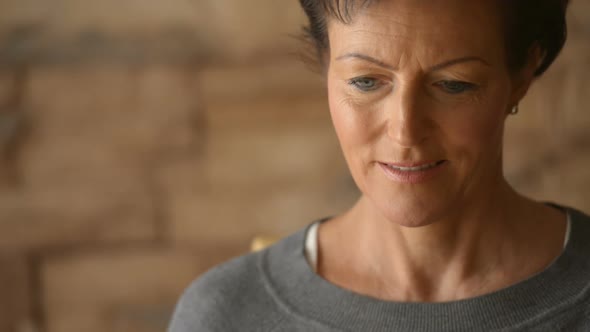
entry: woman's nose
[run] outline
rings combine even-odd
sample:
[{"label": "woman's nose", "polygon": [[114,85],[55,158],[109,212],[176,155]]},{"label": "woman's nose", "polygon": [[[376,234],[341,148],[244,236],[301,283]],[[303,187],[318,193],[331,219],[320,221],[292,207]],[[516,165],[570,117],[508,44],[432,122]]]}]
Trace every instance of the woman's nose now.
[{"label": "woman's nose", "polygon": [[420,96],[420,92],[418,88],[414,86],[404,86],[394,93],[393,102],[389,103],[387,112],[388,116],[388,125],[387,129],[389,137],[400,146],[405,148],[409,148],[417,146],[423,143],[429,135],[429,121],[427,111],[424,107],[423,97]]}]

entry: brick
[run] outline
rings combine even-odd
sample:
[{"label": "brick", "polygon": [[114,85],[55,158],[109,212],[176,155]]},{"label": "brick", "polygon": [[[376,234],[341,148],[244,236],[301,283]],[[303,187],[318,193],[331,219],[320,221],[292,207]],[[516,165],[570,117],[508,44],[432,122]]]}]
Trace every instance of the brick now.
[{"label": "brick", "polygon": [[207,139],[205,150],[204,172],[211,183],[259,183],[264,177],[268,181],[296,181],[300,178],[319,179],[342,170],[343,162],[337,140],[331,123],[324,83],[320,77],[309,72],[298,62],[279,62],[259,66],[219,68],[211,67],[201,70],[198,80],[207,120]]},{"label": "brick", "polygon": [[2,11],[0,11],[0,31],[4,32],[10,28],[21,26],[28,24],[38,24],[50,19],[50,12],[54,5],[44,1],[33,0],[24,2],[17,0],[7,0],[2,2]]},{"label": "brick", "polygon": [[264,235],[283,237],[320,218],[335,215],[350,207],[357,197],[353,185],[345,177],[338,183],[315,183],[302,179],[300,184],[244,186],[233,185],[218,185],[202,193],[177,193],[172,195],[170,201],[172,213],[170,219],[173,224],[172,235],[175,241],[189,247],[199,243],[236,243],[246,248],[255,236]]},{"label": "brick", "polygon": [[562,95],[563,91],[557,87],[562,86],[565,79],[565,71],[552,70],[547,75],[534,83],[529,92],[520,105],[520,112],[515,116],[509,116],[506,121],[504,156],[506,172],[509,178],[520,177],[519,173],[526,173],[526,169],[534,165],[538,165],[545,154],[549,153],[560,143],[556,140],[550,140],[551,134],[562,130],[563,122],[559,119],[564,119],[563,115],[564,111],[560,106],[563,99]]},{"label": "brick", "polygon": [[135,241],[152,240],[159,236],[156,232],[158,210],[163,209],[160,195],[153,178],[156,170],[169,159],[200,153],[202,120],[194,92],[193,78],[189,67],[156,67],[134,68],[104,65],[100,66],[45,67],[33,70],[27,107],[32,129],[19,157],[19,168],[22,178],[22,187],[0,193],[4,198],[0,212],[0,234],[12,234],[8,236],[0,236],[0,246],[25,248],[90,242]]},{"label": "brick", "polygon": [[33,291],[30,287],[32,283],[29,265],[24,255],[4,253],[0,256],[0,295],[0,313],[0,331],[13,332],[19,332],[30,326],[34,326],[32,307],[33,303],[32,299]]},{"label": "brick", "polygon": [[178,27],[184,27],[196,29],[203,20],[207,19],[207,5],[202,2],[172,0],[164,2],[158,1],[140,1],[134,0],[123,1],[107,0],[99,2],[89,1],[61,0],[60,5],[64,10],[61,15],[52,17],[48,22],[49,28],[59,35],[68,35],[91,29],[102,31],[110,35],[143,34],[157,33],[159,29]]},{"label": "brick", "polygon": [[224,103],[233,103],[266,99],[283,99],[287,100],[325,97],[326,85],[325,79],[318,73],[312,72],[305,63],[295,58],[280,59],[270,59],[262,63],[244,64],[207,65],[199,69],[197,80],[198,88],[204,103],[218,105]]},{"label": "brick", "polygon": [[46,189],[34,192],[2,194],[0,233],[0,250],[29,250],[45,248],[51,246],[60,246],[84,245],[100,243],[115,243],[125,241],[143,241],[156,239],[156,227],[153,212],[153,198],[138,189],[131,190],[128,183],[119,183],[120,187],[110,189],[103,183],[97,188],[88,183],[63,186],[58,190]]},{"label": "brick", "polygon": [[207,120],[207,134],[203,158],[186,162],[186,167],[181,160],[167,172],[165,187],[169,198],[173,238],[184,245],[204,242],[239,243],[246,247],[255,235],[266,234],[286,235],[317,218],[338,213],[351,204],[357,195],[340,150],[331,122],[322,79],[304,68],[300,63],[279,61],[248,67],[239,65],[223,67],[208,66],[200,70],[198,80]]},{"label": "brick", "polygon": [[590,146],[585,146],[574,150],[569,156],[570,157],[561,164],[559,170],[559,177],[552,183],[550,188],[546,189],[548,199],[562,203],[579,209],[590,214],[590,204],[587,198],[590,194],[590,168],[587,166],[590,165]]},{"label": "brick", "polygon": [[228,105],[219,108],[212,106],[208,107],[209,132],[206,149],[207,163],[207,176],[215,183],[224,182],[228,183],[259,182],[265,179],[269,181],[285,180],[296,181],[303,178],[318,179],[337,173],[344,166],[336,136],[332,128],[326,102],[322,100],[302,100],[298,101],[272,100],[263,100],[259,102],[241,103],[232,106]]},{"label": "brick", "polygon": [[588,192],[587,188],[590,181],[590,175],[588,171],[590,147],[590,138],[584,133],[569,133],[559,140],[559,144],[538,144],[547,140],[546,136],[535,134],[520,136],[524,140],[508,151],[519,153],[513,156],[513,160],[521,160],[521,169],[508,174],[510,182],[522,193],[538,200],[554,202],[574,207],[586,211],[590,211],[590,207],[586,199]]},{"label": "brick", "polygon": [[[535,197],[553,197],[558,202],[560,195],[565,194],[554,184],[559,182],[564,171],[562,163],[577,154],[574,150],[584,146],[590,124],[590,114],[585,110],[590,90],[585,81],[590,69],[590,49],[586,42],[582,43],[574,39],[568,42],[563,53],[552,68],[533,85],[529,93],[521,104],[521,112],[516,116],[509,117],[507,121],[504,155],[507,177],[519,190]],[[567,176],[576,177],[577,172]]]},{"label": "brick", "polygon": [[590,151],[587,146],[575,148],[564,146],[564,149],[568,149],[567,153],[557,156],[551,165],[546,165],[537,169],[531,170],[531,179],[527,186],[523,186],[524,193],[541,201],[545,201],[554,202],[579,209],[587,213],[590,212],[590,206],[587,199],[589,193],[590,177],[590,173],[587,166],[590,162],[588,155]]},{"label": "brick", "polygon": [[178,66],[167,67],[151,66],[136,68],[113,65],[48,67],[37,70],[33,77],[31,85],[31,105],[38,135],[45,135],[62,140],[59,144],[81,144],[74,141],[91,144],[97,148],[105,148],[122,161],[143,162],[158,153],[186,148],[192,148],[199,119],[199,106],[195,96],[195,87],[193,83],[193,74],[190,67]]},{"label": "brick", "polygon": [[0,72],[0,107],[4,106],[6,102],[12,98],[14,93],[14,74],[15,74],[14,70],[2,69]]},{"label": "brick", "polygon": [[180,250],[160,248],[141,248],[122,250],[121,249],[58,255],[54,255],[45,259],[42,268],[43,303],[47,332],[108,331],[118,332],[129,331],[143,332],[163,331],[168,323],[172,310],[182,291],[193,279],[212,265],[239,253],[235,248],[206,248],[201,247],[202,253],[198,254]]},{"label": "brick", "polygon": [[[357,195],[340,150],[331,122],[323,80],[296,62],[275,62],[256,66],[206,67],[201,70],[198,80],[206,114],[208,126],[204,157],[195,168],[206,180],[193,189],[170,186],[171,219],[173,226],[172,235],[176,241],[185,244],[204,241],[217,241],[247,245],[254,236],[264,234],[285,235],[320,217],[336,214],[352,204]],[[192,178],[188,171],[183,178]]]},{"label": "brick", "polygon": [[279,2],[272,0],[259,0],[246,2],[238,0],[222,0],[212,2],[208,12],[211,16],[208,23],[217,30],[220,34],[213,34],[214,42],[212,42],[215,48],[228,54],[228,58],[239,62],[245,59],[256,59],[265,54],[285,54],[293,51],[298,43],[292,36],[300,31],[300,27],[306,21],[297,1]]},{"label": "brick", "polygon": [[570,7],[568,13],[568,25],[570,33],[575,38],[590,35],[590,4],[586,1],[570,1]]},{"label": "brick", "polygon": [[[262,234],[285,235],[320,217],[336,214],[352,204],[358,194],[350,177],[331,125],[325,96],[284,100],[271,98],[233,102],[222,98],[207,103],[208,134],[204,158],[193,166],[174,172],[177,176],[191,183],[185,186],[168,185],[173,239],[184,244],[205,241],[248,244],[254,236]],[[204,181],[198,182],[197,176],[203,176]]]},{"label": "brick", "polygon": [[[119,59],[144,57],[151,54],[137,54],[144,52],[166,54],[183,53],[183,48],[190,52],[194,52],[197,45],[202,43],[198,33],[206,28],[201,25],[206,17],[203,2],[194,2],[177,0],[165,1],[103,1],[99,2],[63,0],[58,4],[35,0],[21,1],[8,0],[3,2],[0,14],[0,41],[4,41],[4,57],[20,62],[24,60],[39,62],[71,60],[77,57],[98,58],[111,56]],[[51,14],[59,7],[59,15]]]},{"label": "brick", "polygon": [[[273,152],[267,149],[266,154],[259,152],[256,157],[261,159],[254,162],[241,160],[239,166],[216,171],[215,175],[204,167],[210,165],[210,157],[199,161],[187,162],[183,167],[180,161],[167,171],[167,176],[163,177],[169,211],[168,217],[171,224],[171,235],[175,242],[190,247],[200,243],[223,243],[238,244],[246,248],[254,236],[265,234],[284,236],[318,218],[339,213],[352,204],[358,195],[342,160],[332,163],[321,160],[301,170],[294,166],[285,171],[275,164],[276,170],[267,165],[262,170],[258,167],[273,156]],[[229,153],[218,157],[238,165]],[[321,169],[323,164],[329,164],[331,168]],[[335,146],[335,154],[340,151]],[[325,151],[326,158],[330,158]]]},{"label": "brick", "polygon": [[13,184],[18,181],[15,161],[19,145],[21,143],[25,125],[25,117],[21,106],[24,87],[24,81],[26,78],[22,70],[4,68],[0,70],[0,184],[5,187]]},{"label": "brick", "polygon": [[77,57],[94,58],[106,55],[120,59],[137,58],[158,54],[165,56],[184,54],[186,60],[192,55],[202,56],[212,62],[223,61],[236,62],[255,61],[266,55],[287,55],[295,49],[299,42],[291,35],[298,33],[304,20],[303,13],[296,1],[278,2],[271,0],[259,0],[246,2],[234,0],[206,1],[119,1],[109,0],[100,2],[67,0],[60,1],[58,16],[51,14],[54,8],[41,1],[29,0],[25,6],[21,1],[12,0],[2,5],[3,9],[0,13],[0,40],[6,34],[7,48],[12,54],[12,61],[20,61],[24,58],[34,61],[62,61]]}]

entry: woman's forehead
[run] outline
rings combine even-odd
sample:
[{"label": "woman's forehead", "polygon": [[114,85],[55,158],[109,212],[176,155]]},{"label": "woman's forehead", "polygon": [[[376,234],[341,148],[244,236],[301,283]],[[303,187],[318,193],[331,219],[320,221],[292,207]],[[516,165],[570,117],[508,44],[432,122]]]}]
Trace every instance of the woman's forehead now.
[{"label": "woman's forehead", "polygon": [[351,22],[347,23],[331,20],[328,26],[330,45],[334,58],[340,53],[366,51],[375,56],[386,56],[402,52],[408,56],[433,57],[448,57],[472,55],[485,56],[491,58],[504,56],[503,32],[498,13],[493,7],[491,2],[486,0],[468,1],[397,0],[395,1],[380,1],[356,13]]}]

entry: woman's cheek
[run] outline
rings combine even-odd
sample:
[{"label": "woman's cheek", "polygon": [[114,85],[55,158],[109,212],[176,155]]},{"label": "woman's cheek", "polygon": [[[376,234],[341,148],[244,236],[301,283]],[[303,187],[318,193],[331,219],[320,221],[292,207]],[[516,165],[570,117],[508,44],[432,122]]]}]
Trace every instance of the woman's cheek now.
[{"label": "woman's cheek", "polygon": [[508,91],[504,88],[491,84],[487,88],[481,97],[476,100],[471,107],[474,111],[467,113],[470,115],[467,119],[468,123],[463,126],[463,130],[466,136],[470,138],[483,143],[488,142],[497,143],[501,138],[506,117],[505,105],[508,103]]},{"label": "woman's cheek", "polygon": [[362,189],[363,185],[367,162],[372,150],[372,143],[370,142],[371,120],[371,110],[359,104],[355,99],[348,96],[336,96],[332,95],[329,100],[332,119],[342,150],[350,171],[358,186]]},{"label": "woman's cheek", "polygon": [[364,144],[368,144],[368,141],[378,113],[372,103],[368,103],[359,98],[352,97],[348,95],[336,96],[330,100],[330,110],[335,129],[343,147],[362,149]]},{"label": "woman's cheek", "polygon": [[353,142],[355,136],[357,136],[356,132],[358,131],[357,127],[355,110],[346,99],[341,99],[331,98],[330,103],[330,110],[333,123],[338,137],[343,148],[347,147],[352,139]]},{"label": "woman's cheek", "polygon": [[439,125],[445,132],[445,136],[449,139],[445,143],[451,146],[451,149],[461,153],[471,155],[470,158],[480,159],[482,154],[486,158],[497,158],[496,153],[501,149],[504,120],[502,106],[494,103],[484,105],[480,104],[476,106],[471,106],[472,110],[461,113],[468,114],[457,119],[447,118]]}]

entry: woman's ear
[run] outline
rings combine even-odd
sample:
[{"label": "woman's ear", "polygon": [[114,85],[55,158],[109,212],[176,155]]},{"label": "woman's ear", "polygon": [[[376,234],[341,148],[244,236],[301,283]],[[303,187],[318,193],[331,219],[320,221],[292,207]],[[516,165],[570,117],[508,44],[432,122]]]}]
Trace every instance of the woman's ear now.
[{"label": "woman's ear", "polygon": [[535,73],[542,63],[545,55],[540,46],[536,42],[529,50],[527,60],[524,67],[514,74],[513,81],[513,85],[514,89],[512,95],[513,105],[517,105],[525,96],[535,78]]}]

